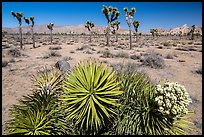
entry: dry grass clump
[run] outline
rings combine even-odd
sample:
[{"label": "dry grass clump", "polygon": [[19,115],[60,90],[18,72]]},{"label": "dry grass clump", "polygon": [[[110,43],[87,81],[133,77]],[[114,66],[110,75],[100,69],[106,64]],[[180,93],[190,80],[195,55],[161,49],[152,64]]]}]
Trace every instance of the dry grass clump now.
[{"label": "dry grass clump", "polygon": [[156,68],[154,69],[160,68],[164,68],[165,64],[164,63],[164,59],[161,54],[157,53],[152,51],[153,52],[149,52],[143,55],[140,60],[141,61],[143,65],[150,66],[152,68]]},{"label": "dry grass clump", "polygon": [[61,57],[61,56],[56,50],[52,50],[47,54],[49,55],[45,55],[43,58],[45,59],[53,57]]},{"label": "dry grass clump", "polygon": [[134,55],[130,55],[130,58],[134,60],[140,59],[140,56]]},{"label": "dry grass clump", "polygon": [[168,59],[173,59],[174,57],[175,56],[171,53],[168,53],[166,57]]},{"label": "dry grass clump", "polygon": [[129,58],[129,57],[128,53],[121,51],[123,52],[120,52],[114,55],[114,57],[119,58]]},{"label": "dry grass clump", "polygon": [[113,56],[113,55],[107,47],[103,52],[102,50],[102,56],[99,57],[108,58],[112,58]]},{"label": "dry grass clump", "polygon": [[59,50],[63,48],[60,46],[55,46],[53,47],[49,47],[50,50]]},{"label": "dry grass clump", "polygon": [[21,51],[17,48],[13,48],[8,51],[8,55],[10,55],[14,57],[18,57],[22,56],[22,55]]}]

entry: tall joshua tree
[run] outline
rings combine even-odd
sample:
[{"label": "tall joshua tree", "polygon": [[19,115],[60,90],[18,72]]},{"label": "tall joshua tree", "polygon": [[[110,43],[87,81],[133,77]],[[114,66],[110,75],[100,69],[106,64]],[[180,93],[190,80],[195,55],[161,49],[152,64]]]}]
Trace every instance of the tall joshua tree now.
[{"label": "tall joshua tree", "polygon": [[104,14],[108,22],[108,26],[107,27],[106,32],[107,46],[109,46],[110,35],[110,31],[111,23],[118,19],[118,18],[120,14],[120,13],[116,7],[109,6],[108,9],[104,4],[103,7],[102,11]]},{"label": "tall joshua tree", "polygon": [[26,22],[31,30],[31,32],[33,43],[33,48],[35,48],[35,43],[33,31],[34,23],[34,17],[32,16],[31,15],[30,19],[32,23],[32,25],[30,25],[30,22],[28,18],[24,17],[25,22]]},{"label": "tall joshua tree", "polygon": [[192,25],[190,32],[190,34],[191,38],[189,39],[194,40],[194,35],[195,29],[195,25]]},{"label": "tall joshua tree", "polygon": [[11,13],[16,19],[17,17],[17,19],[19,22],[19,28],[20,40],[20,44],[21,50],[23,48],[22,37],[22,29],[21,24],[22,26],[22,22],[21,18],[23,17],[23,13],[22,12],[18,12],[14,13],[12,10]]},{"label": "tall joshua tree", "polygon": [[129,12],[127,8],[124,8],[126,21],[128,25],[129,29],[130,41],[130,49],[132,49],[132,33],[131,35],[132,27],[132,21],[134,14],[136,11],[136,9],[134,7],[132,8],[131,9]]},{"label": "tall joshua tree", "polygon": [[138,37],[137,39],[138,35],[138,28],[140,24],[140,22],[136,20],[135,21],[134,19],[133,24],[135,30],[136,40],[137,41]]},{"label": "tall joshua tree", "polygon": [[[118,21],[117,21],[113,23],[112,22],[111,26],[113,29],[113,34],[117,35],[116,36],[116,43],[118,40],[118,33],[117,32],[119,29],[120,22]],[[116,32],[116,30],[117,30],[117,31]]]},{"label": "tall joshua tree", "polygon": [[49,23],[48,25],[47,23],[47,27],[50,31],[51,45],[52,43],[52,32],[54,24],[53,23]]},{"label": "tall joshua tree", "polygon": [[91,29],[94,27],[94,23],[90,22],[92,21],[87,21],[85,25],[85,28],[87,28],[90,34],[90,43],[91,41],[91,34],[92,36],[91,32],[92,33]]}]

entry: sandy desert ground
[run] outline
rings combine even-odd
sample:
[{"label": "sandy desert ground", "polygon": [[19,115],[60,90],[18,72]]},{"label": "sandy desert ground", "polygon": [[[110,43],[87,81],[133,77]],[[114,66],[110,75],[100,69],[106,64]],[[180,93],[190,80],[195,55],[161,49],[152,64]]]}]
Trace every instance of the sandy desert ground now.
[{"label": "sandy desert ground", "polygon": [[[2,131],[4,135],[5,123],[9,118],[9,108],[14,104],[18,103],[18,99],[25,95],[32,93],[32,86],[31,75],[36,74],[37,70],[42,68],[45,66],[50,67],[54,66],[56,62],[63,59],[67,59],[71,66],[72,67],[82,60],[90,58],[95,58],[107,64],[114,64],[121,63],[125,64],[132,63],[138,71],[142,71],[148,75],[153,82],[163,81],[167,81],[177,82],[185,86],[193,101],[188,108],[194,112],[190,119],[194,124],[195,130],[191,131],[190,134],[197,135],[202,135],[202,37],[196,37],[194,41],[190,40],[186,37],[181,38],[174,36],[165,36],[157,37],[153,39],[152,36],[141,36],[136,43],[133,37],[133,49],[129,50],[129,36],[119,36],[119,41],[114,43],[115,37],[111,37],[110,47],[105,46],[106,42],[105,37],[101,36],[100,38],[96,37],[92,37],[92,42],[90,43],[88,39],[90,37],[80,36],[58,35],[53,35],[53,43],[51,46],[49,35],[41,35],[35,36],[37,48],[32,48],[32,42],[30,34],[27,36],[23,35],[24,39],[23,41],[25,49],[21,50],[19,44],[15,39],[19,37],[15,35],[7,35],[2,36],[2,114]],[[150,52],[159,53],[164,59],[165,68],[156,69],[146,66],[140,66],[141,62],[140,60],[143,55]],[[104,51],[114,56],[109,58],[108,55],[103,57]],[[50,55],[51,51],[53,55]]]}]

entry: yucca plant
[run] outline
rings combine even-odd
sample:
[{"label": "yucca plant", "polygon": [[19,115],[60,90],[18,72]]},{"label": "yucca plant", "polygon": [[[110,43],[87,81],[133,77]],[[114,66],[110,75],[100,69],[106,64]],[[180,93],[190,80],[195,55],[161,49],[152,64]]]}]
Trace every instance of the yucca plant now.
[{"label": "yucca plant", "polygon": [[11,14],[16,18],[17,18],[17,19],[19,23],[19,28],[20,40],[20,44],[21,50],[23,48],[22,37],[22,29],[21,24],[22,26],[22,22],[21,18],[23,17],[23,13],[21,12],[16,12],[16,13],[12,11],[11,10]]},{"label": "yucca plant", "polygon": [[90,22],[92,21],[87,21],[85,25],[85,29],[86,27],[90,33],[90,43],[91,41],[91,34],[92,36],[91,32],[92,34],[91,30],[94,26],[94,23]]},{"label": "yucca plant", "polygon": [[129,12],[127,8],[124,8],[125,14],[125,18],[129,28],[130,42],[130,49],[132,49],[132,33],[131,35],[132,29],[132,21],[134,14],[136,11],[136,9],[134,7],[132,8],[131,9]]},{"label": "yucca plant", "polygon": [[133,24],[135,30],[136,40],[137,41],[138,37],[137,39],[138,35],[138,28],[140,24],[140,22],[136,20],[135,21],[134,19]]},{"label": "yucca plant", "polygon": [[53,23],[49,23],[48,25],[47,23],[47,27],[50,31],[50,35],[51,43],[52,45],[52,32],[54,24]]},{"label": "yucca plant", "polygon": [[120,14],[120,13],[116,7],[109,6],[108,9],[104,4],[103,7],[102,11],[106,18],[108,22],[107,29],[106,30],[106,34],[107,44],[105,45],[109,46],[110,36],[110,30],[111,24],[112,22],[117,20]]},{"label": "yucca plant", "polygon": [[85,61],[80,63],[74,67],[74,71],[72,73],[68,74],[67,78],[63,83],[63,93],[60,99],[63,103],[65,110],[67,120],[75,121],[74,122],[81,134],[99,134],[100,130],[104,128],[117,114],[115,110],[119,105],[118,100],[118,95],[121,95],[123,92],[118,89],[119,82],[116,81],[115,73],[112,68],[109,68],[103,64],[99,63],[96,61],[91,60],[89,61]]},{"label": "yucca plant", "polygon": [[112,33],[116,35],[116,43],[118,40],[118,33],[117,32],[119,29],[120,22],[118,21],[117,21],[111,24],[112,29],[113,27],[113,32]]},{"label": "yucca plant", "polygon": [[13,105],[13,106],[10,111],[11,111],[11,120],[8,121],[6,125],[7,125],[7,130],[8,134],[29,135],[48,135],[64,133],[64,130],[67,128],[62,124],[63,122],[65,126],[65,120],[63,119],[63,115],[62,110],[59,109],[58,106],[59,105],[58,100],[59,93],[58,90],[61,90],[61,84],[62,80],[61,76],[57,75],[60,74],[53,69],[49,71],[46,70],[42,71],[38,71],[38,74],[35,76],[33,76],[34,86],[33,94],[24,96],[23,97],[19,102],[21,102],[17,105]]},{"label": "yucca plant", "polygon": [[158,113],[156,109],[155,110],[156,105],[154,102],[154,87],[150,82],[148,78],[145,75],[135,72],[131,73],[122,73],[119,78],[122,82],[121,87],[124,92],[120,100],[121,105],[119,109],[119,113],[118,118],[116,122],[115,127],[116,134],[123,135],[148,135],[165,134],[165,128],[171,127],[170,126],[170,122],[167,121],[163,116]]}]

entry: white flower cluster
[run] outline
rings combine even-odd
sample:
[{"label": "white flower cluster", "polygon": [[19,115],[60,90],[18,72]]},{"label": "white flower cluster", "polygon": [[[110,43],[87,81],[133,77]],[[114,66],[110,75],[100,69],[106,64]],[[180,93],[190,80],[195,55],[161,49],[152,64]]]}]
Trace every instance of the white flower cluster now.
[{"label": "white flower cluster", "polygon": [[158,85],[156,86],[156,90],[155,92],[156,96],[155,100],[159,106],[159,107],[158,111],[165,115],[178,116],[183,114],[187,114],[188,112],[187,106],[192,102],[192,101],[189,95],[184,86],[181,85],[177,83],[169,82],[167,82],[163,84],[165,85]]}]

